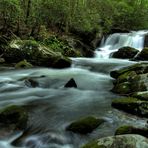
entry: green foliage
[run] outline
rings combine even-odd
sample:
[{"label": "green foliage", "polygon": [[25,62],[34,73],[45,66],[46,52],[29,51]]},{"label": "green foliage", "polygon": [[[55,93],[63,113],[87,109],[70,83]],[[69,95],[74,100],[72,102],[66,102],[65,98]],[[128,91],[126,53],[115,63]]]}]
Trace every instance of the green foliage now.
[{"label": "green foliage", "polygon": [[[83,32],[87,31],[90,32],[96,30],[99,32],[108,32],[112,28],[128,29],[132,30],[137,29],[148,29],[148,5],[147,0],[136,0],[132,1],[126,0],[107,0],[103,1],[97,0],[42,0],[25,0],[21,1],[17,0],[0,0],[0,19],[1,21],[0,26],[3,26],[3,28],[7,28],[13,25],[20,32],[25,31],[31,35],[37,34],[40,30],[42,25],[47,27],[47,31],[51,29],[68,33],[72,30],[79,30]],[[22,30],[25,28],[27,30]]]}]

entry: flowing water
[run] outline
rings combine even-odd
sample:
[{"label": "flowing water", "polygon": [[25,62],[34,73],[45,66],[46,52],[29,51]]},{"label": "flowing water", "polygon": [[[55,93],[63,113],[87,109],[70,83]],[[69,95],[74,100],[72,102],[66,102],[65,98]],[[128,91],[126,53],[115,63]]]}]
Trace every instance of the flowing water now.
[{"label": "flowing water", "polygon": [[[105,59],[110,51],[111,50],[117,50],[111,46],[116,46],[117,38],[116,41],[111,41],[113,37],[109,37],[101,48],[109,52],[96,51],[97,55],[96,58],[72,58],[73,64],[71,68],[61,70],[45,68],[38,68],[23,70],[16,70],[9,68],[2,67],[0,70],[0,108],[13,104],[21,105],[25,106],[29,113],[29,118],[28,127],[25,132],[4,130],[0,131],[0,148],[17,148],[15,147],[24,148],[78,148],[85,143],[92,139],[106,136],[114,134],[116,128],[121,125],[126,124],[141,126],[145,126],[145,120],[116,110],[111,107],[112,98],[121,97],[111,92],[113,79],[109,76],[109,72],[112,70],[129,65],[134,64],[132,61],[115,59]],[[65,129],[71,122],[83,117],[89,116],[92,115],[99,118],[103,118],[107,121],[104,123],[91,133],[86,135],[75,134],[67,131]],[[64,88],[64,86],[70,78],[74,78],[77,84],[78,88]],[[32,88],[26,79],[30,78],[38,82],[38,87]],[[130,40],[130,45],[141,49],[143,41],[139,41],[137,45]],[[139,32],[135,36],[135,40],[140,40],[143,38],[143,34]],[[121,43],[120,39],[125,35],[122,34],[118,35],[118,41]],[[128,45],[124,43],[118,46]],[[110,43],[110,49],[108,46]],[[105,58],[101,58],[102,55]],[[104,53],[104,56],[101,54]]]}]

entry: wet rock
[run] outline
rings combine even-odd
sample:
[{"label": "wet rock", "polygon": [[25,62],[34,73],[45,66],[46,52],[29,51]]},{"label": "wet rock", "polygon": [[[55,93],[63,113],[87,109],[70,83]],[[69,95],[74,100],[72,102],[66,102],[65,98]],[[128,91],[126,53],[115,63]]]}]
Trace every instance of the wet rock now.
[{"label": "wet rock", "polygon": [[32,68],[34,66],[25,60],[22,61],[18,62],[15,66],[16,69],[25,68]]},{"label": "wet rock", "polygon": [[139,51],[137,49],[129,47],[124,47],[120,48],[116,53],[115,51],[112,55],[113,59],[114,58],[129,59],[134,58],[134,57]]},{"label": "wet rock", "polygon": [[148,63],[139,63],[126,67],[124,67],[118,70],[115,70],[110,72],[110,76],[114,78],[118,78],[119,75],[120,77],[120,75],[130,71],[134,71],[136,74],[141,74],[148,73]]},{"label": "wet rock", "polygon": [[97,119],[91,116],[88,117],[84,118],[74,122],[69,125],[66,130],[71,131],[76,133],[85,134],[86,134],[91,132],[95,129],[101,124],[105,121],[102,119]]},{"label": "wet rock", "polygon": [[28,114],[23,107],[14,105],[10,105],[12,106],[5,107],[4,109],[0,110],[0,125],[3,126],[14,126],[15,129],[25,129],[27,125],[28,115]]},{"label": "wet rock", "polygon": [[126,134],[128,135],[124,135],[112,136],[106,137],[96,140],[93,141],[81,147],[84,148],[144,148],[148,147],[148,139],[142,136],[134,134]]},{"label": "wet rock", "polygon": [[73,78],[71,79],[66,83],[64,87],[72,87],[77,88],[77,85],[74,79]]},{"label": "wet rock", "polygon": [[131,126],[125,125],[120,127],[116,130],[115,135],[131,134],[136,134],[141,135],[145,137],[148,137],[148,129],[146,128],[138,128]]},{"label": "wet rock", "polygon": [[71,63],[71,61],[70,59],[63,56],[62,55],[61,53],[55,52],[48,48],[42,45],[41,45],[35,41],[29,40],[15,40],[11,42],[8,49],[5,52],[3,56],[7,63],[16,63],[21,61],[25,59],[30,63],[34,65],[41,66],[51,67],[56,68],[61,68],[70,67]]},{"label": "wet rock", "polygon": [[27,78],[24,83],[29,87],[33,87],[34,88],[39,86],[39,83],[33,79],[29,78]]},{"label": "wet rock", "polygon": [[148,59],[148,47],[146,47],[133,59],[138,60],[147,61]]},{"label": "wet rock", "polygon": [[148,101],[148,91],[145,91],[141,92],[137,92],[132,95],[132,97],[139,98],[137,99]]},{"label": "wet rock", "polygon": [[128,82],[122,82],[124,83],[119,83],[114,86],[112,90],[112,92],[124,95],[127,94],[131,93],[130,83]]},{"label": "wet rock", "polygon": [[112,105],[113,107],[118,109],[121,110],[122,110],[129,113],[140,116],[144,117],[148,117],[148,102],[146,101],[140,100],[136,98],[126,97],[128,98],[119,98],[112,101]]},{"label": "wet rock", "polygon": [[56,68],[60,68],[58,69],[62,68],[66,68],[71,66],[71,60],[65,57],[61,57],[59,58],[58,58],[55,60],[51,66],[51,67]]},{"label": "wet rock", "polygon": [[139,75],[135,75],[134,77],[134,75],[128,78],[126,82],[120,82],[122,83],[118,82],[122,80],[119,78],[120,76],[117,78],[116,83],[114,82],[115,85],[114,86],[112,90],[112,91],[116,93],[125,95],[132,94],[136,92],[144,91],[148,90],[148,79],[147,74],[143,74]]},{"label": "wet rock", "polygon": [[121,83],[125,82],[130,81],[135,78],[136,74],[137,75],[135,71],[130,71],[126,72],[122,74],[119,76],[118,77],[116,81],[116,83]]}]

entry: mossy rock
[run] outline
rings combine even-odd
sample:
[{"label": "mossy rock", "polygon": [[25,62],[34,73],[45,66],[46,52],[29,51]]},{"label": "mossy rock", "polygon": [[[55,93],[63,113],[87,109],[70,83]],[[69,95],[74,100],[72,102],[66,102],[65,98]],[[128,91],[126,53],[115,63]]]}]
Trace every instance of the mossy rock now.
[{"label": "mossy rock", "polygon": [[59,57],[61,58],[57,58],[53,63],[51,67],[56,68],[66,68],[71,66],[71,62],[72,62],[69,58],[65,57]]},{"label": "mossy rock", "polygon": [[98,143],[97,140],[93,140],[95,141],[92,141],[85,145],[80,148],[108,148],[105,146],[96,144]]},{"label": "mossy rock", "polygon": [[43,45],[42,45],[35,41],[29,40],[15,40],[10,43],[10,47],[6,50],[3,56],[7,63],[16,63],[21,61],[25,59],[30,63],[34,65],[41,66],[50,67],[61,68],[70,67],[71,65],[71,61],[69,58],[65,57],[59,52],[55,52],[53,51],[49,48]]},{"label": "mossy rock", "polygon": [[121,75],[120,75],[114,83],[114,87],[113,87],[112,91],[116,93],[126,95],[130,95],[136,92],[145,91],[148,89],[148,74],[138,74],[138,75],[133,71],[129,72],[131,71],[125,73]]},{"label": "mossy rock", "polygon": [[131,92],[130,83],[128,82],[124,82],[122,83],[118,83],[113,87],[112,92],[124,95],[126,94],[130,94]]},{"label": "mossy rock", "polygon": [[132,97],[133,97],[137,98],[141,100],[148,101],[148,91],[143,91],[141,92],[137,92],[132,95]]},{"label": "mossy rock", "polygon": [[112,136],[101,138],[97,140],[94,140],[94,141],[87,144],[81,147],[82,148],[147,148],[148,146],[148,142],[147,138],[144,137],[140,135],[132,134],[125,134],[127,135],[122,135]]},{"label": "mossy rock", "polygon": [[134,78],[135,78],[136,74],[137,75],[135,71],[130,71],[126,72],[120,75],[117,79],[117,83],[120,83],[130,81]]},{"label": "mossy rock", "polygon": [[91,116],[88,116],[88,117],[81,119],[70,124],[66,129],[66,130],[71,131],[75,133],[86,134],[91,132],[95,129],[101,124],[105,121],[102,119],[97,119]]},{"label": "mossy rock", "polygon": [[148,137],[148,129],[146,128],[138,128],[131,126],[125,125],[120,127],[115,131],[115,135],[131,134],[137,134],[141,135],[145,137]]},{"label": "mossy rock", "polygon": [[112,56],[114,58],[128,59],[130,59],[134,57],[139,51],[137,49],[130,47],[126,46],[128,47],[123,47],[118,50],[118,51],[113,53]]},{"label": "mossy rock", "polygon": [[144,117],[148,117],[148,103],[147,101],[143,101],[136,98],[128,97],[126,98],[119,98],[112,101],[112,105],[115,109],[116,108],[120,110],[123,110],[124,111],[135,115]]},{"label": "mossy rock", "polygon": [[115,70],[110,72],[110,76],[116,79],[121,75],[127,72],[132,71],[133,71],[137,74],[141,74],[148,73],[148,63],[138,63],[133,65],[125,67],[124,67],[118,70]]},{"label": "mossy rock", "polygon": [[146,61],[148,60],[148,47],[146,47],[137,55],[138,56],[134,58],[137,60],[141,60]]},{"label": "mossy rock", "polygon": [[16,69],[25,68],[32,68],[34,66],[25,60],[22,61],[18,62],[15,66]]},{"label": "mossy rock", "polygon": [[79,53],[81,52],[73,49],[68,48],[70,49],[67,49],[63,50],[62,54],[65,56],[70,57],[82,57],[81,53]]},{"label": "mossy rock", "polygon": [[10,105],[12,106],[5,107],[4,109],[0,110],[0,124],[4,125],[5,126],[15,125],[13,126],[17,129],[25,129],[27,125],[28,118],[28,114],[23,107],[14,105]]}]

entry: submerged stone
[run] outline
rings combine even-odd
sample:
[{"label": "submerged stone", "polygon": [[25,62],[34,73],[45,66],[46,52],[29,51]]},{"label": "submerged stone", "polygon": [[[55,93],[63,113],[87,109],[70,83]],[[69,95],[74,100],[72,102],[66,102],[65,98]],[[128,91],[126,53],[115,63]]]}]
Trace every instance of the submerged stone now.
[{"label": "submerged stone", "polygon": [[81,147],[82,148],[147,148],[148,146],[148,139],[142,136],[134,134],[126,134],[128,135],[124,135],[112,136],[106,137],[96,140],[93,141]]},{"label": "submerged stone", "polygon": [[145,137],[148,137],[148,129],[146,128],[138,128],[131,126],[125,125],[120,127],[116,130],[115,135],[131,134],[137,134],[141,135]]},{"label": "submerged stone", "polygon": [[128,98],[119,98],[112,101],[112,106],[120,110],[122,110],[129,113],[140,116],[144,117],[148,117],[148,103],[147,101],[143,101],[136,98],[126,97]]},{"label": "submerged stone", "polygon": [[64,87],[72,87],[77,88],[77,85],[74,79],[72,77],[65,85]]},{"label": "submerged stone", "polygon": [[28,119],[28,114],[23,107],[14,105],[10,105],[12,106],[5,107],[4,109],[0,110],[0,124],[4,126],[8,126],[12,125],[16,128],[14,129],[22,129],[26,128]]},{"label": "submerged stone", "polygon": [[97,119],[94,117],[90,116],[85,118],[84,118],[74,122],[69,125],[66,130],[71,131],[75,133],[86,134],[91,132],[95,129],[101,124],[105,121],[102,119]]},{"label": "submerged stone", "polygon": [[34,87],[32,88],[37,87],[39,86],[39,83],[33,79],[29,78],[27,79],[25,79],[25,84],[29,87]]}]

